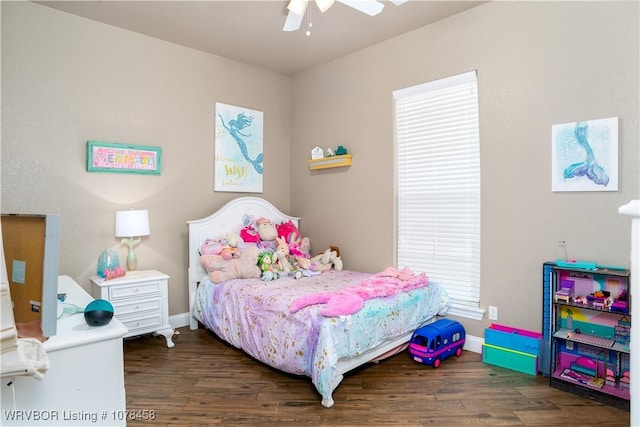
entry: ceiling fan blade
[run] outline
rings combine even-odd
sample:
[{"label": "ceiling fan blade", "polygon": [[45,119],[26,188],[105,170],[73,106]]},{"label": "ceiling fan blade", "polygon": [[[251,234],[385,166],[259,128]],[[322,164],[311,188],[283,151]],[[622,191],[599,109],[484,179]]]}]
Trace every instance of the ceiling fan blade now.
[{"label": "ceiling fan blade", "polygon": [[[296,13],[289,11],[282,31],[294,31],[299,29],[301,25],[302,21],[304,17],[304,10],[301,16],[296,14]],[[306,11],[306,4],[304,8]]]},{"label": "ceiling fan blade", "polygon": [[355,9],[368,15],[373,16],[377,15],[383,10],[384,6],[382,2],[375,0],[335,0]]},{"label": "ceiling fan blade", "polygon": [[290,0],[289,4],[287,5],[287,9],[291,12],[300,16],[303,16],[307,6],[308,2],[308,0]]},{"label": "ceiling fan blade", "polygon": [[323,13],[330,8],[333,4],[335,0],[315,0],[316,6],[320,9],[321,13]]},{"label": "ceiling fan blade", "polygon": [[409,0],[391,0],[392,4],[393,3],[397,6],[401,5],[402,4],[403,4]]}]

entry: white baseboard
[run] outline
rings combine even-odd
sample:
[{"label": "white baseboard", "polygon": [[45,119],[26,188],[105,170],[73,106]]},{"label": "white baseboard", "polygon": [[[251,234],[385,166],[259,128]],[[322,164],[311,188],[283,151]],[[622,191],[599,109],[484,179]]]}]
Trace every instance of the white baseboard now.
[{"label": "white baseboard", "polygon": [[[466,335],[466,339],[465,344],[463,348],[465,350],[477,353],[482,353],[482,345],[484,342],[484,338]],[[169,323],[175,328],[177,328],[189,326],[190,322],[190,315],[188,312],[175,315],[169,317]]]},{"label": "white baseboard", "polygon": [[187,313],[183,313],[175,315],[169,316],[169,321],[170,325],[174,328],[178,328],[182,327],[189,326],[190,322],[190,313],[186,312]]},{"label": "white baseboard", "polygon": [[466,335],[466,339],[465,344],[463,348],[465,350],[477,353],[482,353],[482,345],[484,342],[484,338],[473,336]]}]

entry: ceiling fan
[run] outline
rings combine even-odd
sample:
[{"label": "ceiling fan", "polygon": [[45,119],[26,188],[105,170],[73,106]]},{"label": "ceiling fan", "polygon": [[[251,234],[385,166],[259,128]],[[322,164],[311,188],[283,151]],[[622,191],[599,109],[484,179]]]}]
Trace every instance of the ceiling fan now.
[{"label": "ceiling fan", "polygon": [[[314,0],[321,12],[325,12],[333,5],[335,1],[344,4],[368,15],[375,16],[383,10],[384,5],[381,1],[375,0]],[[294,31],[300,28],[308,3],[312,0],[290,0],[287,8],[289,11],[283,29],[285,31]],[[399,5],[409,0],[391,0],[394,4]]]}]

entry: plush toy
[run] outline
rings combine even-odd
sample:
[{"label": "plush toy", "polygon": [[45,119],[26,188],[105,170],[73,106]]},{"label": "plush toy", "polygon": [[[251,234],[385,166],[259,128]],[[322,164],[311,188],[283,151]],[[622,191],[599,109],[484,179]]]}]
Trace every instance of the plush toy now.
[{"label": "plush toy", "polygon": [[310,258],[311,246],[310,239],[307,237],[302,237],[299,249],[307,258]]},{"label": "plush toy", "polygon": [[235,257],[239,257],[239,252],[237,252],[236,248],[229,246],[225,246],[220,253],[220,254],[225,260],[229,260]]},{"label": "plush toy", "polygon": [[277,237],[276,239],[277,243],[277,247],[275,253],[276,261],[275,263],[277,271],[290,272],[294,269],[288,259],[289,253],[289,247],[285,240],[281,238]]},{"label": "plush toy", "polygon": [[244,242],[251,243],[256,243],[260,241],[260,237],[258,233],[253,227],[252,225],[245,225],[240,231],[240,237]]},{"label": "plush toy", "polygon": [[225,239],[212,239],[210,238],[205,240],[201,247],[200,254],[203,255],[216,255],[220,254],[225,246],[227,246],[227,243]]},{"label": "plush toy", "polygon": [[301,233],[296,226],[291,220],[276,225],[278,237],[282,238],[289,244],[291,249],[291,244],[295,243],[300,244],[302,239]]},{"label": "plush toy", "polygon": [[321,254],[311,258],[311,261],[319,263],[324,266],[328,266],[329,267],[324,269],[329,269],[332,267],[338,271],[343,269],[343,264],[342,259],[338,255],[336,250],[330,248]]},{"label": "plush toy", "polygon": [[275,241],[278,235],[276,228],[268,218],[261,217],[256,220],[258,235],[259,233],[260,240],[265,241]]},{"label": "plush toy", "polygon": [[253,226],[255,219],[253,215],[244,214],[242,220],[242,225],[239,236],[243,242],[248,243],[257,243],[260,241],[260,237],[258,233]]},{"label": "plush toy", "polygon": [[239,248],[237,247],[243,243],[244,241],[238,234],[232,233],[227,236],[227,240],[228,244],[231,248]]},{"label": "plush toy", "polygon": [[207,239],[201,247],[200,254],[203,255],[221,255],[224,259],[228,260],[233,258],[236,252],[236,246],[229,244],[229,239]]},{"label": "plush toy", "polygon": [[274,254],[270,252],[263,252],[259,254],[257,264],[261,271],[261,276],[262,280],[266,281],[270,281],[278,278],[277,272],[273,263]]},{"label": "plush toy", "polygon": [[239,253],[238,258],[224,259],[222,255],[204,255],[200,257],[200,263],[206,269],[211,280],[215,283],[219,283],[228,280],[239,278],[259,278],[261,275],[261,271],[257,264],[260,251],[257,247],[253,246],[246,247]]},{"label": "plush toy", "polygon": [[295,257],[295,267],[302,270],[306,270],[314,272],[320,272],[328,270],[331,268],[331,264],[324,265],[318,262],[313,261],[306,257]]},{"label": "plush toy", "polygon": [[300,244],[296,242],[291,242],[293,243],[289,243],[289,252],[291,256],[309,258],[308,253],[303,252],[300,247]]}]

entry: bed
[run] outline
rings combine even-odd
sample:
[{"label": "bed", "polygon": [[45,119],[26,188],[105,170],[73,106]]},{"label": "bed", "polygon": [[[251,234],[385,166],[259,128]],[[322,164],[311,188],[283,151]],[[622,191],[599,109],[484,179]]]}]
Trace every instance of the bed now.
[{"label": "bed", "polygon": [[[429,282],[425,275],[390,268],[376,274],[334,269],[300,278],[288,277],[266,282],[258,278],[229,280],[215,284],[200,263],[200,248],[205,240],[238,232],[247,216],[269,218],[274,223],[292,222],[298,227],[300,219],[283,213],[268,201],[257,197],[240,197],[229,202],[217,211],[205,218],[188,221],[189,237],[189,287],[190,327],[195,330],[201,324],[222,339],[260,361],[281,371],[310,378],[320,395],[322,406],[331,407],[334,403],[332,395],[346,373],[364,364],[377,361],[404,349],[414,330],[446,314],[451,305],[448,295],[438,284]],[[360,298],[360,309],[349,306],[347,311],[339,304]],[[403,291],[392,287],[401,286]]]}]

